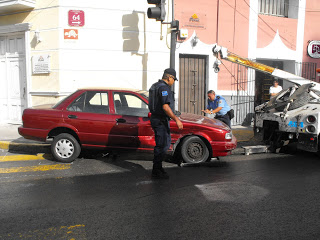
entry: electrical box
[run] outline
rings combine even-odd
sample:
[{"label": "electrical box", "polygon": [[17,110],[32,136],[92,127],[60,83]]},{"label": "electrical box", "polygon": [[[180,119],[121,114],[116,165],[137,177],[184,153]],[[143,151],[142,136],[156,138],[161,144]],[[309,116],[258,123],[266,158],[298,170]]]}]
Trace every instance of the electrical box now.
[{"label": "electrical box", "polygon": [[188,29],[180,29],[180,33],[179,37],[180,39],[184,39],[188,38]]}]

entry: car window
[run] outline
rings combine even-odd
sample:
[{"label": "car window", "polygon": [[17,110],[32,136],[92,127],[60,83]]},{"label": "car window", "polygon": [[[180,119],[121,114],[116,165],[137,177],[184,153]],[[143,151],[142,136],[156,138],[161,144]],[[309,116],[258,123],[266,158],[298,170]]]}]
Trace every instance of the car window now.
[{"label": "car window", "polygon": [[72,102],[67,108],[68,111],[82,112],[84,108],[85,99],[86,97],[86,93],[84,93],[81,95]]},{"label": "car window", "polygon": [[89,103],[92,105],[99,105],[108,106],[108,97],[107,93],[103,92],[105,93],[97,93],[90,99]]},{"label": "car window", "polygon": [[80,96],[68,106],[67,110],[69,111],[84,112],[107,114],[109,113],[108,94],[109,93],[103,92],[88,91]]},{"label": "car window", "polygon": [[115,92],[114,95],[114,102],[115,110],[116,114],[126,115],[143,117],[147,117],[149,112],[148,106],[142,99],[137,96],[133,94],[120,92]]},{"label": "car window", "polygon": [[67,96],[63,98],[52,107],[54,109],[55,109],[60,106],[60,104],[67,100],[68,99],[72,97],[73,97],[73,95],[77,93],[77,91],[73,93],[68,96]]},{"label": "car window", "polygon": [[87,94],[84,107],[84,112],[98,113],[103,114],[107,114],[109,113],[108,94],[107,92],[92,92],[88,91]]}]

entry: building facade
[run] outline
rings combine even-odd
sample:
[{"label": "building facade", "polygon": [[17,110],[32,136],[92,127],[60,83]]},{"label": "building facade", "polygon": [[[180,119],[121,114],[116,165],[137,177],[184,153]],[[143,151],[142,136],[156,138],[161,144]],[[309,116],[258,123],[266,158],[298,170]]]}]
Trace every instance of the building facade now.
[{"label": "building facade", "polygon": [[[229,51],[258,62],[264,63],[315,81],[319,81],[316,75],[316,69],[319,64],[319,58],[311,57],[307,52],[310,41],[318,40],[320,36],[316,29],[315,23],[320,20],[320,7],[318,1],[314,0],[233,0],[229,1],[223,0],[206,1],[206,0],[191,1],[175,0],[175,17],[180,20],[180,28],[188,30],[188,38],[179,40],[181,46],[177,49],[180,61],[179,68],[181,78],[179,90],[179,106],[182,111],[199,113],[199,108],[203,108],[206,97],[206,90],[211,89],[226,97],[236,114],[232,124],[252,124],[254,106],[269,100],[269,89],[274,79],[267,75],[251,70],[239,65],[223,61],[218,74],[213,71],[212,66],[215,60],[212,56],[211,50],[214,43],[227,47]],[[205,66],[201,71],[195,62],[201,61],[202,58]],[[280,81],[284,88],[289,87],[288,83]],[[191,102],[181,101],[190,95]],[[199,100],[199,105],[194,102],[195,98]],[[198,87],[197,91],[193,90]]]},{"label": "building facade", "polygon": [[[124,88],[147,89],[154,82],[161,78],[164,69],[169,67],[170,50],[168,45],[167,28],[154,20],[149,20],[146,15],[148,5],[147,1],[134,1],[130,0],[113,2],[96,0],[88,1],[79,0],[75,1],[69,0],[0,0],[0,112],[0,122],[20,123],[23,108],[44,104],[54,103],[63,97],[82,87],[119,87]],[[168,19],[173,17],[167,14]]]},{"label": "building facade", "polygon": [[[0,122],[21,122],[21,115],[24,108],[42,104],[53,103],[79,88],[96,86],[147,89],[160,78],[164,69],[169,67],[170,55],[170,26],[147,18],[148,1],[136,1],[128,0],[111,2],[95,0],[90,1],[52,0],[0,0],[0,112]],[[307,50],[308,46],[317,52],[317,42],[313,43],[320,38],[315,25],[320,18],[320,7],[317,0],[235,0],[166,0],[166,22],[171,22],[173,10],[175,19],[179,20],[180,30],[176,48],[175,65],[180,80],[174,86],[177,110],[199,114],[206,105],[206,92],[211,89],[224,96],[236,112],[233,124],[251,124],[254,106],[269,99],[268,90],[273,79],[268,76],[222,60],[219,74],[212,67],[216,60],[212,53],[212,46],[216,43],[243,57],[271,65],[298,75],[317,81],[316,68],[320,66],[316,54],[310,55]],[[285,89],[287,83],[281,82]]]}]

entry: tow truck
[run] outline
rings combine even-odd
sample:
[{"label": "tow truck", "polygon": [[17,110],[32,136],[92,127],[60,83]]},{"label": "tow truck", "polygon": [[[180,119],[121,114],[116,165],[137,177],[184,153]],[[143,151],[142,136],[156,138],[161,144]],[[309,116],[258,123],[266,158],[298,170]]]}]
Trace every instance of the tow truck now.
[{"label": "tow truck", "polygon": [[264,73],[290,82],[291,86],[283,90],[273,97],[267,102],[255,107],[254,131],[257,138],[270,146],[271,151],[275,151],[292,142],[296,142],[298,149],[306,151],[319,153],[320,113],[320,84],[293,74],[264,64],[258,63],[230,52],[227,48],[214,44],[212,51],[217,60],[214,63],[215,72],[219,72],[219,66],[222,60],[226,60]]}]

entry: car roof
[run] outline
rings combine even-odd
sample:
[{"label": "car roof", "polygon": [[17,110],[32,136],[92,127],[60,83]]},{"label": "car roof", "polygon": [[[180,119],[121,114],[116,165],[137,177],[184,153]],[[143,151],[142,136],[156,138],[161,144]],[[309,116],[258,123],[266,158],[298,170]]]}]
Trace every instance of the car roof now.
[{"label": "car roof", "polygon": [[77,89],[80,90],[112,90],[127,91],[131,91],[136,92],[145,91],[143,90],[130,88],[126,88],[112,87],[85,87]]}]

